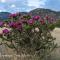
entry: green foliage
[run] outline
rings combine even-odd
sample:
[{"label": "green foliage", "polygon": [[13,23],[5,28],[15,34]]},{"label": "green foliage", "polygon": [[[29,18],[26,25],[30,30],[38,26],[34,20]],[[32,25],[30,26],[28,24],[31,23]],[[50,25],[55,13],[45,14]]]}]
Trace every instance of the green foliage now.
[{"label": "green foliage", "polygon": [[58,20],[55,24],[56,27],[60,27],[60,20]]},{"label": "green foliage", "polygon": [[56,27],[55,24],[49,24],[48,27],[51,31]]}]

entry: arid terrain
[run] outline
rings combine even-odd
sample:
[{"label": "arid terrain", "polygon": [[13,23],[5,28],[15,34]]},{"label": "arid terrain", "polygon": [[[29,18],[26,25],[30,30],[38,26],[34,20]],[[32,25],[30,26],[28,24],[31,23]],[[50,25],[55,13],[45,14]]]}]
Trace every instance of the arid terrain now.
[{"label": "arid terrain", "polygon": [[57,39],[55,41],[58,45],[59,47],[60,45],[60,28],[56,28],[52,31],[52,36]]}]

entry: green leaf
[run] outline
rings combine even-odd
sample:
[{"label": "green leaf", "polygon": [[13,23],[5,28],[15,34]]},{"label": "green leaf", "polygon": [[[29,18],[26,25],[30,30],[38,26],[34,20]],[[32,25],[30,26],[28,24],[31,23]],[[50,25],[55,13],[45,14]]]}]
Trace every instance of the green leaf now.
[{"label": "green leaf", "polygon": [[28,25],[24,25],[24,29],[27,30],[32,28],[32,27]]},{"label": "green leaf", "polygon": [[41,24],[40,23],[39,21],[35,21],[35,25],[37,26]]}]

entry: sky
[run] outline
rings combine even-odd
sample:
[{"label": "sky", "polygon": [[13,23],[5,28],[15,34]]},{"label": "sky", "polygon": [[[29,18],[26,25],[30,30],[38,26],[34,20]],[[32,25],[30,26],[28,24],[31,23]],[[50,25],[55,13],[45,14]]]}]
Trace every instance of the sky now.
[{"label": "sky", "polygon": [[39,8],[44,8],[53,10],[58,11],[60,11],[60,7],[59,9],[60,5],[60,0],[0,0],[0,12],[9,12],[13,13],[18,12],[28,12],[34,9]]}]

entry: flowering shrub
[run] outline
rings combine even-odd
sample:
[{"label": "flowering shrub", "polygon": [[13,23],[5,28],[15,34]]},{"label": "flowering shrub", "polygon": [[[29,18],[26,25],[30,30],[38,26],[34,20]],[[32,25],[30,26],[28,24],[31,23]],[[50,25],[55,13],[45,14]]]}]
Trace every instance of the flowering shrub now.
[{"label": "flowering shrub", "polygon": [[[46,55],[47,55],[55,48],[56,44],[54,44],[54,39],[51,35],[49,26],[50,26],[49,20],[50,21],[48,18],[48,16],[44,19],[43,17],[43,19],[39,16],[34,16],[32,17],[31,15],[29,19],[27,18],[30,16],[22,16],[23,17],[22,20],[20,15],[19,17],[20,17],[18,20],[14,20],[14,19],[7,22],[8,27],[6,28],[11,28],[11,30],[5,29],[3,31],[2,37],[1,38],[9,42],[10,42],[10,44],[6,43],[7,46],[11,48],[14,48],[19,54],[23,53],[27,54],[36,55],[40,56],[40,58],[45,56]],[[16,18],[16,14],[14,14],[9,17],[11,17]],[[1,26],[2,24],[3,23],[0,24]]]}]

